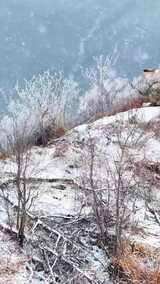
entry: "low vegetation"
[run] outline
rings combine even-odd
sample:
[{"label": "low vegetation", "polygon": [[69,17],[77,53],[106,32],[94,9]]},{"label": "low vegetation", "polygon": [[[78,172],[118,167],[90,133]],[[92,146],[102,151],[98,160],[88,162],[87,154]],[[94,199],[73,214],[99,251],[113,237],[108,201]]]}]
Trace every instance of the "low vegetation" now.
[{"label": "low vegetation", "polygon": [[134,242],[133,243],[129,242],[125,242],[122,246],[117,256],[113,258],[112,264],[114,265],[114,270],[113,274],[115,273],[114,277],[116,282],[114,283],[124,283],[128,284],[129,283],[136,284],[140,283],[151,284],[156,284],[160,283],[160,268],[159,264],[160,250],[155,249],[152,247],[142,244]]}]

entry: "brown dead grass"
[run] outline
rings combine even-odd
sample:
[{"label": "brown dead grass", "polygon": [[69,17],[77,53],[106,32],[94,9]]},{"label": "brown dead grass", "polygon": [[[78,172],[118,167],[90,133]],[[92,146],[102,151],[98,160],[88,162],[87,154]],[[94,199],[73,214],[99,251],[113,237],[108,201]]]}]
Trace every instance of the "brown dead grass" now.
[{"label": "brown dead grass", "polygon": [[6,153],[0,152],[0,160],[5,160],[11,157],[10,156],[10,155]]},{"label": "brown dead grass", "polygon": [[120,272],[121,270],[121,274],[123,281],[123,283],[138,284],[160,284],[160,250],[157,250],[145,245],[141,244],[134,243],[132,244],[129,242],[124,242],[122,248],[117,257],[114,257],[113,262],[114,266],[118,268]]},{"label": "brown dead grass", "polygon": [[60,127],[56,129],[55,132],[55,137],[58,138],[65,135],[65,134],[67,130],[64,128]]}]

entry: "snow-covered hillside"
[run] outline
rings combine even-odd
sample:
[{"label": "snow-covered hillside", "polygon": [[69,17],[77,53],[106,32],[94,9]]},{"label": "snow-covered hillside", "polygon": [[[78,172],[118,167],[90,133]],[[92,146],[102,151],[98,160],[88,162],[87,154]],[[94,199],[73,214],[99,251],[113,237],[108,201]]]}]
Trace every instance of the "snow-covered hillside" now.
[{"label": "snow-covered hillside", "polygon": [[[105,117],[92,123],[81,125],[69,131],[63,137],[49,142],[48,146],[44,147],[33,147],[32,149],[26,176],[28,181],[28,185],[36,194],[36,198],[29,211],[31,215],[39,219],[39,221],[27,226],[26,234],[41,239],[44,226],[48,226],[60,234],[65,238],[72,238],[80,247],[83,257],[86,261],[85,267],[83,263],[77,265],[86,276],[86,279],[95,278],[96,283],[108,283],[107,262],[105,258],[103,250],[97,244],[95,239],[97,232],[95,220],[91,218],[93,213],[92,192],[93,188],[102,192],[104,203],[110,186],[114,189],[110,192],[110,205],[114,211],[115,201],[115,192],[114,187],[118,168],[120,156],[122,161],[121,151],[124,150],[123,159],[124,159],[121,180],[123,177],[123,187],[128,187],[129,191],[124,198],[125,206],[129,222],[123,231],[123,237],[140,244],[144,244],[155,249],[159,249],[160,245],[159,235],[160,231],[158,204],[160,200],[159,188],[160,178],[160,134],[159,130],[160,114],[160,107],[144,107],[146,108],[136,109],[109,117]],[[8,198],[12,204],[17,204],[15,185],[16,165],[14,156],[0,161],[0,168],[1,184],[8,184],[9,191]],[[95,156],[94,158],[93,181],[94,187],[90,188],[90,173],[91,163],[90,148],[94,145]],[[7,222],[6,208],[1,196],[1,210],[0,223],[5,226]],[[41,257],[35,248],[32,254],[27,250],[27,255],[34,257]],[[33,282],[20,282],[23,283],[34,283],[39,276],[33,274]],[[114,226],[110,225],[109,230],[110,234],[114,234]],[[43,284],[51,282],[44,282],[44,275],[41,275]],[[3,283],[19,283],[12,281]],[[136,198],[132,196],[136,191]],[[87,255],[83,252],[87,248]],[[147,201],[150,196],[150,200],[147,204]],[[18,271],[21,267],[17,266]],[[134,173],[134,182],[132,177]]]}]

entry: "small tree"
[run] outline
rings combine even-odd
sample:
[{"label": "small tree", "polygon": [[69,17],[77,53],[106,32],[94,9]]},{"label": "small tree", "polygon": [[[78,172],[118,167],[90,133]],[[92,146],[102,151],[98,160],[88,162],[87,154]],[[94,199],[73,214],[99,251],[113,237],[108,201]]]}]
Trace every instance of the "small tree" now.
[{"label": "small tree", "polygon": [[[31,148],[34,144],[33,137],[34,129],[31,129],[30,128],[30,122],[29,118],[25,121],[23,121],[23,125],[20,130],[16,117],[9,117],[10,125],[13,129],[10,129],[12,134],[8,135],[7,133],[7,145],[6,152],[11,154],[14,161],[15,169],[14,167],[15,175],[15,182],[17,206],[16,223],[16,228],[18,233],[17,235],[19,242],[20,246],[23,246],[25,229],[27,220],[27,213],[33,204],[34,201],[38,194],[33,193],[32,189],[28,184],[28,171],[30,166],[31,152]],[[10,194],[8,194],[8,199],[10,198]],[[30,131],[31,132],[26,131],[30,129]],[[3,129],[1,131],[5,132]]]},{"label": "small tree", "polygon": [[142,131],[138,132],[136,121],[131,121],[132,115],[128,119],[114,124],[113,129],[113,133],[114,142],[112,142],[112,134],[108,138],[104,132],[105,137],[103,145],[99,145],[99,138],[94,136],[92,129],[89,129],[89,133],[85,140],[85,147],[83,152],[82,150],[82,166],[79,183],[86,194],[86,204],[90,205],[95,218],[102,246],[108,255],[107,237],[108,239],[110,228],[114,228],[115,232],[115,253],[118,253],[122,243],[122,238],[126,229],[129,225],[135,209],[135,203],[138,197],[139,180],[136,177],[132,164],[134,159],[133,154],[133,148],[140,150],[145,146],[145,138]]}]

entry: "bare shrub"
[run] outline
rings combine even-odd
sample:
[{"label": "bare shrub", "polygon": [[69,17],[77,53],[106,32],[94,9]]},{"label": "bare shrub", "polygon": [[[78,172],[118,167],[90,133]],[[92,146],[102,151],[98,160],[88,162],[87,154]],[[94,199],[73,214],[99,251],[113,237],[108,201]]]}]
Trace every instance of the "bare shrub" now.
[{"label": "bare shrub", "polygon": [[[138,199],[138,193],[139,181],[135,173],[132,165],[134,156],[132,150],[134,146],[137,149],[143,149],[145,142],[142,131],[137,131],[137,124],[129,124],[129,116],[127,122],[122,121],[114,124],[111,132],[110,125],[108,125],[108,129],[103,130],[104,136],[104,141],[103,145],[99,145],[98,133],[95,138],[91,128],[88,129],[88,135],[85,139],[84,148],[82,152],[82,164],[84,165],[84,169],[80,174],[80,178],[79,182],[86,195],[86,202],[90,206],[95,217],[101,243],[103,248],[107,254],[109,253],[108,246],[108,237],[110,233],[110,229],[114,227],[114,253],[116,254],[120,247],[124,237],[124,233],[130,225],[130,221],[133,214],[135,201]],[[102,128],[101,131],[99,135],[102,135]]]},{"label": "bare shrub", "polygon": [[118,113],[127,111],[132,109],[136,109],[142,107],[144,102],[144,98],[141,96],[134,96],[136,97],[126,98],[124,102],[123,99],[119,101],[120,102],[115,105],[117,106],[113,106],[113,108],[109,114],[112,115],[114,115]]}]

